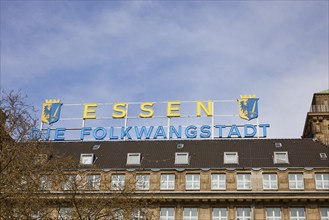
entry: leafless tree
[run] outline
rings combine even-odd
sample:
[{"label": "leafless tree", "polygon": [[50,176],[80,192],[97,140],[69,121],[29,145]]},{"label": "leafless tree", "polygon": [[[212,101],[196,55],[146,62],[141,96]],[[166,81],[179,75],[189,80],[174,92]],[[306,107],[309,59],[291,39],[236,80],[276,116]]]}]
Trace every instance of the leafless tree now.
[{"label": "leafless tree", "polygon": [[16,92],[17,91],[12,90],[8,92],[3,89],[1,97],[0,107],[2,111],[2,118],[0,122],[5,123],[4,130],[7,134],[11,136],[14,140],[18,142],[27,141],[28,134],[32,127],[36,127],[37,121],[36,112],[37,112],[33,105],[27,102],[27,96],[22,95],[20,91]]},{"label": "leafless tree", "polygon": [[[147,211],[153,202],[150,196],[146,199],[135,191],[136,180],[127,180],[125,186],[118,186],[114,189],[110,182],[101,186],[94,185],[94,182],[88,179],[88,170],[80,168],[78,161],[69,156],[59,152],[54,151],[50,142],[44,142],[28,140],[29,131],[37,125],[36,110],[33,106],[26,101],[27,97],[18,92],[13,91],[7,92],[3,91],[0,106],[0,219],[96,219],[106,219],[110,220],[115,219],[136,219],[143,214],[145,219],[152,219],[153,213]],[[91,170],[97,170],[97,167],[92,167]]]}]

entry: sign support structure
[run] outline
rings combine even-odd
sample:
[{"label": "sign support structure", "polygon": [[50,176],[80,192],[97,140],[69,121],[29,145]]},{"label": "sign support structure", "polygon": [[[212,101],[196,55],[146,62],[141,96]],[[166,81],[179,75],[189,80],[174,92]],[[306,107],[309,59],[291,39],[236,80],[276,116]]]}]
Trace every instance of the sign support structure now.
[{"label": "sign support structure", "polygon": [[[60,141],[69,140],[121,140],[125,141],[135,139],[139,140],[148,139],[205,139],[232,138],[263,138],[267,136],[267,129],[271,126],[268,124],[259,124],[258,109],[258,98],[254,95],[241,95],[239,99],[235,100],[182,101],[152,102],[129,102],[107,103],[65,104],[61,103],[59,99],[55,100],[47,100],[43,105],[42,119],[39,130],[36,128],[31,131],[31,138]],[[83,108],[83,117],[68,117],[64,114],[70,113],[76,116],[73,110],[67,112],[66,109],[78,108]],[[237,104],[238,114],[231,114],[223,111],[225,106],[231,106]],[[80,129],[79,126],[53,127],[55,123],[59,124],[72,123],[80,120],[82,121]],[[98,120],[105,121],[105,126],[101,127],[88,127],[86,122],[90,120],[95,124]],[[130,119],[138,119],[138,122],[143,121],[144,125],[135,124]],[[185,125],[177,122],[174,118],[185,119]],[[231,124],[226,122],[227,119],[238,121]],[[160,108],[166,108],[167,112],[164,115]],[[64,115],[60,117],[61,107]],[[249,122],[247,123],[241,123],[241,119]],[[203,123],[195,126],[194,122],[200,123]],[[113,114],[110,117],[111,111],[111,105]],[[166,124],[162,120],[166,118]],[[75,137],[72,136],[74,132],[76,133]],[[105,111],[108,115],[104,116]],[[254,120],[254,123],[249,123]]]}]

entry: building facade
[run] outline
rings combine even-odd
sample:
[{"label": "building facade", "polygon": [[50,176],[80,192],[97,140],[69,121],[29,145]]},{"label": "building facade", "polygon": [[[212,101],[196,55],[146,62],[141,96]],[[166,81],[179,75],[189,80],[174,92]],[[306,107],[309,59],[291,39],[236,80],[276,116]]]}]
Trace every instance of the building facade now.
[{"label": "building facade", "polygon": [[326,90],[321,92],[313,94],[313,98],[311,106],[306,118],[303,134],[303,138],[316,138],[318,139],[327,145],[329,145],[329,90]]},{"label": "building facade", "polygon": [[[59,219],[63,220],[78,219],[127,220],[125,219],[140,220],[153,219],[166,220],[329,220],[329,111],[328,107],[329,91],[314,94],[310,112],[308,112],[302,139],[230,138],[180,140],[132,140],[110,141],[55,141],[43,142],[52,149],[51,155],[35,155],[40,157],[36,162],[41,164],[60,155],[70,156],[76,164],[64,170],[63,178],[57,178],[52,169],[31,175],[36,176],[38,187],[36,193],[45,205],[39,210],[28,210],[28,217],[22,218],[18,215],[15,219]],[[122,206],[130,202],[134,207],[124,216]],[[96,210],[98,203],[102,206],[100,212]],[[25,183],[24,174],[22,179],[19,185]],[[82,209],[78,210],[79,203],[83,204]],[[102,213],[106,209],[111,211]],[[104,208],[104,205],[112,205]]]},{"label": "building facade", "polygon": [[[89,186],[83,190],[83,196],[90,195],[95,197],[110,198],[111,193],[121,188],[130,186],[135,189],[134,194],[135,199],[151,200],[153,204],[149,211],[153,213],[152,219],[169,220],[222,220],[226,219],[253,220],[261,219],[276,220],[329,219],[329,147],[313,139],[235,139],[230,140],[208,140],[142,141],[92,142],[63,142],[53,143],[52,147],[59,152],[72,155],[75,159],[80,161],[79,169]],[[74,215],[69,207],[63,207],[63,214],[59,218],[72,219]],[[132,215],[132,219],[147,219],[142,212]],[[50,195],[61,193],[59,189],[55,190],[48,188]]]}]

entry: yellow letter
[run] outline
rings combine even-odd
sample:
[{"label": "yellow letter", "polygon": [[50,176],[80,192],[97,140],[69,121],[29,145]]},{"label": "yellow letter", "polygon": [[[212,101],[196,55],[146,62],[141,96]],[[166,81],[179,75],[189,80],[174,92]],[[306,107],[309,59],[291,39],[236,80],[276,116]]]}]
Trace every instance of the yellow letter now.
[{"label": "yellow letter", "polygon": [[[144,118],[151,118],[154,114],[154,110],[151,108],[146,108],[147,106],[152,107],[153,105],[153,103],[151,102],[145,102],[141,104],[140,108],[143,112],[142,111],[139,115],[139,117]],[[149,113],[144,113],[147,112]]]},{"label": "yellow letter", "polygon": [[179,105],[182,103],[179,101],[171,101],[173,102],[168,102],[167,105],[167,117],[180,117],[179,109]]},{"label": "yellow letter", "polygon": [[200,101],[197,101],[197,117],[201,117],[201,107],[204,112],[205,112],[207,116],[213,116],[213,101],[208,101],[208,107],[206,108],[204,104]]},{"label": "yellow letter", "polygon": [[84,103],[84,108],[83,119],[96,119],[96,111],[97,103],[86,103],[85,105]]},{"label": "yellow letter", "polygon": [[116,112],[112,114],[112,117],[115,118],[124,118],[126,115],[126,103],[117,103],[113,106],[113,110]]}]

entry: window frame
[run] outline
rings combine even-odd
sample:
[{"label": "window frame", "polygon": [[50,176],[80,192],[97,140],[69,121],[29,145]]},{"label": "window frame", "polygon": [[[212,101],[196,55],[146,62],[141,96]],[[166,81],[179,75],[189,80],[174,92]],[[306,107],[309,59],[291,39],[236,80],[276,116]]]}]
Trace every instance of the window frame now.
[{"label": "window frame", "polygon": [[[288,174],[289,188],[291,190],[303,190],[304,188],[304,174],[302,173],[290,173]],[[298,175],[301,175],[302,176],[302,180],[298,180]],[[300,187],[298,187],[298,183],[302,182],[302,186]],[[292,176],[294,176],[294,179],[291,179]],[[296,185],[295,186],[295,187],[292,186]]]},{"label": "window frame", "polygon": [[328,160],[328,157],[326,153],[320,153],[320,159],[323,160]]},{"label": "window frame", "polygon": [[[161,207],[160,210],[160,220],[175,220],[175,208],[169,207]],[[170,210],[171,210],[173,215],[170,215]]]},{"label": "window frame", "polygon": [[[251,220],[251,208],[244,207],[238,208],[240,207],[236,208],[236,215],[237,219],[242,220]],[[243,214],[244,215],[240,216],[238,215],[239,211],[240,210],[241,210]],[[247,211],[249,211],[249,216],[247,215],[245,215],[245,211],[249,210]]]},{"label": "window frame", "polygon": [[[329,173],[315,173],[315,181],[316,189],[319,190],[328,190],[329,188]],[[318,178],[319,174],[321,177],[321,178],[319,181]],[[319,183],[321,184],[321,187],[318,187]],[[326,176],[327,176],[327,180],[323,177]]]},{"label": "window frame", "polygon": [[[137,174],[136,177],[136,185],[135,183],[136,190],[140,190],[145,191],[150,190],[150,174]],[[147,179],[142,179],[145,177]]]},{"label": "window frame", "polygon": [[[141,153],[127,153],[127,160],[126,165],[141,165]],[[137,159],[133,158],[135,157],[137,158],[138,156],[138,161],[137,163]]]},{"label": "window frame", "polygon": [[[212,173],[211,176],[211,190],[226,190],[226,174],[224,173]],[[224,178],[223,180],[219,178],[213,178],[216,176],[218,177],[223,176]],[[214,185],[217,185],[217,187],[214,187]],[[224,187],[219,187],[223,185],[224,185]]]},{"label": "window frame", "polygon": [[45,218],[43,217],[46,217],[46,213],[45,210],[32,210],[31,212],[31,216],[30,214],[31,219],[41,220]]},{"label": "window frame", "polygon": [[[175,165],[188,165],[189,163],[189,153],[187,152],[176,152],[175,155]],[[183,158],[183,159],[180,159],[181,156]],[[183,157],[182,156],[184,156],[184,158]]]},{"label": "window frame", "polygon": [[[188,190],[200,190],[200,174],[193,173],[189,173],[185,175],[185,189]],[[188,184],[186,183],[191,182],[191,186],[192,187],[188,188]],[[188,177],[191,176],[191,180],[188,180]],[[195,177],[198,177],[198,180],[195,179]]]},{"label": "window frame", "polygon": [[[289,164],[289,158],[288,151],[274,151],[273,162],[275,164]],[[278,157],[282,155],[283,155],[286,157],[283,159]],[[280,161],[281,160],[283,161]]]},{"label": "window frame", "polygon": [[[227,220],[228,218],[227,213],[228,215],[228,211],[227,208],[213,208],[212,211],[212,220]],[[215,211],[220,215],[216,216],[215,215]],[[223,214],[222,211],[225,210],[225,215],[221,215]]]},{"label": "window frame", "polygon": [[[61,207],[58,212],[58,219],[61,220],[73,220],[73,209],[68,207]],[[67,216],[68,215],[70,216]]]},{"label": "window frame", "polygon": [[76,187],[77,189],[76,179],[77,181],[77,175],[75,174],[68,174],[64,175],[64,180],[61,185],[61,187],[63,191],[67,191],[74,190]]},{"label": "window frame", "polygon": [[119,208],[114,208],[113,210],[112,208],[113,218],[116,220],[124,220],[124,210]]},{"label": "window frame", "polygon": [[[237,176],[237,190],[251,190],[252,188],[251,173],[238,173]],[[239,176],[240,176],[244,177],[242,179],[242,183],[243,187],[241,187],[243,188],[239,187]],[[249,188],[247,188],[248,184],[249,182]],[[245,178],[246,177],[247,177],[248,175],[249,179]]]},{"label": "window frame", "polygon": [[[92,165],[94,162],[94,157],[95,157],[93,153],[84,153],[80,154],[80,165]],[[91,157],[89,158],[88,159],[88,161],[86,158],[85,162],[83,158],[85,157]]]},{"label": "window frame", "polygon": [[[185,207],[183,210],[183,220],[198,220],[198,208],[193,208]],[[194,212],[192,211],[196,211],[196,216],[193,215]],[[188,215],[185,214],[188,212]]]},{"label": "window frame", "polygon": [[50,175],[46,174],[42,175],[40,175],[39,178],[39,184],[38,189],[41,190],[48,191],[52,189],[52,177]]},{"label": "window frame", "polygon": [[[319,208],[321,220],[329,220],[329,206],[328,208],[326,207],[321,207]],[[326,212],[326,216],[323,216],[323,210],[325,214]]]},{"label": "window frame", "polygon": [[[175,188],[175,174],[168,174],[164,173],[160,175],[160,190],[174,190]],[[173,180],[170,179],[170,177],[172,177],[173,175]],[[163,178],[166,177],[165,179]]]},{"label": "window frame", "polygon": [[[263,173],[262,175],[263,185],[263,189],[266,190],[278,190],[278,178],[276,173]],[[266,187],[265,183],[267,182],[268,183],[268,187]],[[263,177],[267,176],[270,177],[266,179]],[[272,179],[273,175],[275,178],[276,179]]]},{"label": "window frame", "polygon": [[[87,177],[87,181],[86,188],[88,190],[100,190],[101,188],[101,175],[99,174],[87,174],[86,179]],[[91,177],[93,178],[90,178]],[[100,178],[97,178],[98,177]]]},{"label": "window frame", "polygon": [[[238,152],[224,152],[224,161],[223,159],[224,164],[239,164],[239,159]],[[233,157],[234,155],[234,158],[230,158],[231,155]]]},{"label": "window frame", "polygon": [[[265,211],[266,213],[266,220],[280,220],[282,219],[281,208],[275,207],[267,207]],[[276,216],[276,214],[275,210],[279,210],[279,216]],[[273,214],[269,216],[269,212],[267,211],[270,211],[271,209],[271,214]]]},{"label": "window frame", "polygon": [[[295,208],[290,208],[290,213],[289,211],[290,219],[291,220],[306,220],[306,215],[305,208],[297,207]],[[296,216],[292,216],[293,210],[296,210],[296,214],[298,214]],[[301,210],[303,211],[303,215],[305,216],[299,216],[299,211]]]},{"label": "window frame", "polygon": [[[111,177],[111,190],[123,190],[125,187],[125,174],[112,174]],[[121,178],[122,177],[124,178]]]},{"label": "window frame", "polygon": [[142,208],[141,209],[133,210],[132,215],[132,220],[146,220],[146,209]]}]

